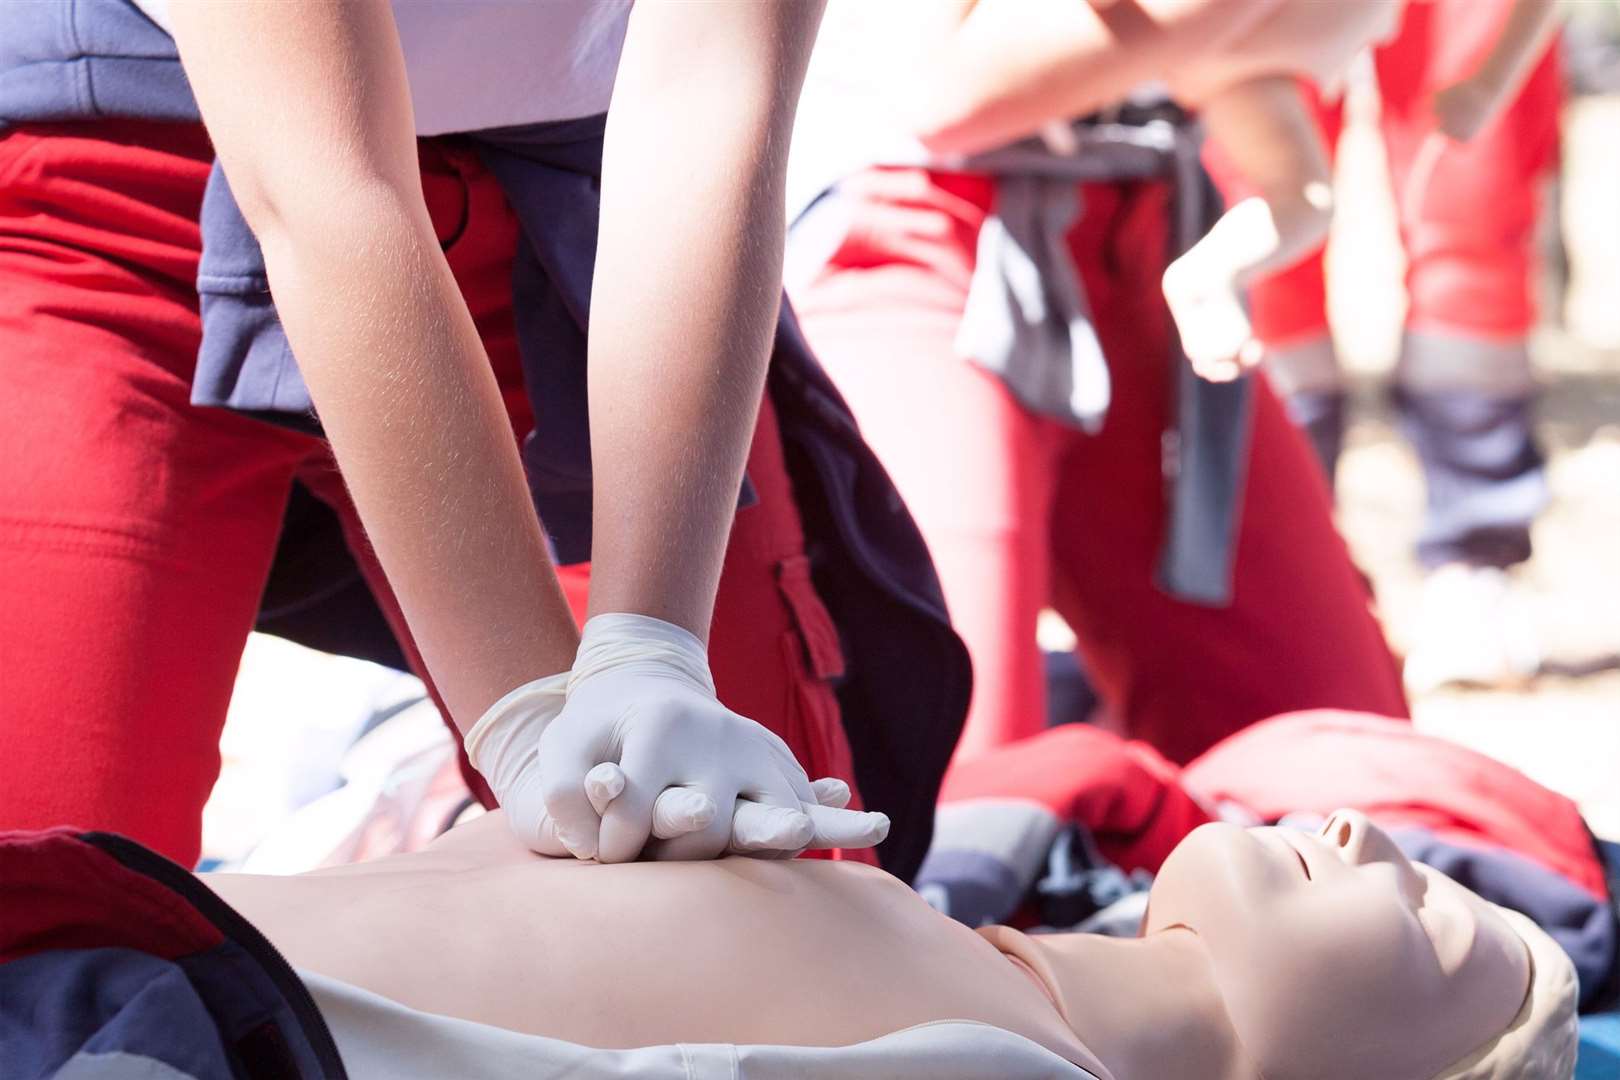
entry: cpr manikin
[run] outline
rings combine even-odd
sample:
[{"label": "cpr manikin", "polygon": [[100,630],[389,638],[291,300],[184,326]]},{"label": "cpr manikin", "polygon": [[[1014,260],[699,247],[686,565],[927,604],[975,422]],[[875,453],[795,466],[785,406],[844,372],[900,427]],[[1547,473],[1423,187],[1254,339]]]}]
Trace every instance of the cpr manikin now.
[{"label": "cpr manikin", "polygon": [[493,813],[455,830],[422,852],[286,878],[212,875],[207,883],[264,931],[294,965],[428,1012],[603,1048],[713,1042],[832,1046],[856,1043],[934,1020],[972,1020],[1012,1031],[1109,1080],[1304,1080],[1453,1080],[1518,1077],[1555,1080],[1572,1072],[1575,1037],[1574,970],[1557,946],[1531,924],[1404,858],[1385,834],[1356,812],[1339,812],[1318,835],[1210,824],[1194,832],[1170,855],[1152,892],[1143,937],[1126,940],[1071,934],[1029,936],[1001,926],[975,932],[940,915],[899,880],[852,863],[728,859],[702,864],[594,864],[526,852]]},{"label": "cpr manikin", "polygon": [[[1196,370],[1208,379],[1229,379],[1262,359],[1243,304],[1242,289],[1252,281],[1294,263],[1318,247],[1327,236],[1332,210],[1330,167],[1313,116],[1295,86],[1302,76],[1325,88],[1339,85],[1351,60],[1362,49],[1396,32],[1405,0],[1323,4],[1296,0],[1282,0],[1230,48],[1190,58],[1175,71],[1163,73],[1176,99],[1198,109],[1213,142],[1235,173],[1234,182],[1252,196],[1238,199],[1207,235],[1167,268],[1162,284],[1186,353]],[[1519,0],[1492,51],[1468,77],[1438,93],[1434,102],[1441,138],[1468,140],[1514,95],[1542,50],[1553,22],[1553,0]],[[1091,0],[1098,9],[1135,0]],[[1151,14],[1156,0],[1141,0],[1141,6]]]}]

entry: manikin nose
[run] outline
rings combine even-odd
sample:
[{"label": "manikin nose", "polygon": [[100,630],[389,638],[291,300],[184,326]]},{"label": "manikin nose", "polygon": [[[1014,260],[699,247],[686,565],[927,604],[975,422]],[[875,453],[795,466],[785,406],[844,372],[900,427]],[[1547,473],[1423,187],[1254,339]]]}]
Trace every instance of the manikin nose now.
[{"label": "manikin nose", "polygon": [[1331,815],[1323,827],[1321,837],[1350,866],[1384,863],[1395,867],[1402,889],[1419,898],[1423,890],[1422,878],[1392,838],[1383,830],[1375,825],[1361,811],[1341,810]]},{"label": "manikin nose", "polygon": [[1332,847],[1336,849],[1341,859],[1352,866],[1374,861],[1403,861],[1398,849],[1382,830],[1377,829],[1363,813],[1350,810],[1340,810],[1332,814],[1324,825],[1320,836]]},{"label": "manikin nose", "polygon": [[1320,835],[1329,845],[1339,850],[1341,858],[1348,858],[1356,839],[1357,827],[1359,823],[1351,821],[1347,813],[1340,811],[1330,815],[1322,827]]}]

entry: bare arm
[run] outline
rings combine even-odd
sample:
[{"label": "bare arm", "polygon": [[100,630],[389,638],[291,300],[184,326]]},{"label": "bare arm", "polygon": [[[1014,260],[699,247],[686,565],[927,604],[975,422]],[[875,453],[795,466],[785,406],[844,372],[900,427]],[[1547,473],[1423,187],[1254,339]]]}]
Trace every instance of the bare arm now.
[{"label": "bare arm", "polygon": [[1202,239],[1172,263],[1164,275],[1163,288],[1188,358],[1198,373],[1217,382],[1232,378],[1261,358],[1242,300],[1242,287],[1299,259],[1326,239],[1332,212],[1331,177],[1322,138],[1291,76],[1252,78],[1217,92],[1204,105],[1203,115],[1208,131],[1251,194],[1229,208]]},{"label": "bare arm", "polygon": [[934,151],[969,153],[991,148],[1033,133],[1052,120],[1078,116],[1115,103],[1144,82],[1161,77],[1177,63],[1236,38],[1280,0],[1029,0],[951,0],[937,4],[919,4],[918,29],[926,38],[918,50],[922,67],[911,80],[917,135]]},{"label": "bare arm", "polygon": [[1470,139],[1486,126],[1514,97],[1541,57],[1556,26],[1556,0],[1517,0],[1490,51],[1468,77],[1436,94],[1435,107],[1440,129],[1448,136],[1463,141]]},{"label": "bare arm", "polygon": [[793,115],[822,7],[820,0],[711,4],[642,1],[633,10],[607,128],[599,247],[592,300],[589,380],[595,485],[592,614],[627,610],[665,619],[707,640],[714,595],[760,397],[781,293],[786,158]]},{"label": "bare arm", "polygon": [[1292,77],[1282,76],[1250,80],[1223,90],[1206,102],[1201,115],[1209,132],[1255,197],[1238,202],[1185,257],[1232,286],[1244,287],[1263,276],[1294,263],[1325,241],[1331,221],[1332,199],[1330,167],[1321,134]]},{"label": "bare arm", "polygon": [[175,0],[171,14],[180,54],[238,202],[262,245],[277,308],[355,503],[435,681],[464,732],[493,701],[524,682],[571,667],[578,636],[554,575],[487,357],[435,237],[422,197],[404,63],[387,0],[237,0],[228,4]]}]

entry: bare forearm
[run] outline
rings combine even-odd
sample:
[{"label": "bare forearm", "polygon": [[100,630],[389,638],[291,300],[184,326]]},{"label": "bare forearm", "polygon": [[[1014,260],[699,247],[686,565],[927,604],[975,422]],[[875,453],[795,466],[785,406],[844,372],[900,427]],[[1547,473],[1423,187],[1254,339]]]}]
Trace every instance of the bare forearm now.
[{"label": "bare forearm", "polygon": [[1517,0],[1492,48],[1471,77],[1501,102],[1512,97],[1541,56],[1557,25],[1555,0]]},{"label": "bare forearm", "polygon": [[534,678],[569,668],[577,638],[547,554],[499,395],[481,344],[423,213],[381,192],[336,210],[329,220],[307,216],[294,228],[260,230],[278,310],[356,506],[436,684],[463,730],[504,693]]},{"label": "bare forearm", "polygon": [[474,327],[433,234],[421,192],[404,63],[387,0],[235,0],[174,0],[171,11],[177,43],[211,136],[245,216],[261,241],[278,310],[361,517],[431,672],[457,722],[465,729],[495,700],[523,682],[570,668],[577,637],[549,562],[494,381]]},{"label": "bare forearm", "polygon": [[[712,28],[714,36],[686,41],[684,26],[661,21],[686,18],[680,6],[636,8],[644,38],[633,21],[608,126],[602,194],[602,220],[591,315],[590,386],[593,468],[595,474],[592,612],[633,611],[674,622],[706,641],[714,595],[763,386],[781,290],[785,163],[793,111],[820,5],[797,0],[770,17],[786,22],[759,34],[758,48],[780,50],[765,64],[739,70],[725,23]],[[721,5],[716,11],[749,20],[771,6]],[[656,46],[663,57],[692,50],[678,70],[640,50]]]},{"label": "bare forearm", "polygon": [[1329,165],[1321,137],[1292,77],[1253,79],[1218,92],[1205,105],[1202,116],[1210,135],[1258,198],[1239,201],[1185,257],[1196,267],[1238,287],[1295,262],[1324,241],[1331,221],[1332,199]]},{"label": "bare forearm", "polygon": [[943,153],[972,153],[1029,135],[1051,120],[1078,116],[1115,103],[1144,82],[1165,76],[1169,67],[1195,53],[1234,39],[1279,0],[1028,0],[979,0],[978,4],[957,6],[954,19],[938,11],[918,28],[932,38],[920,51],[922,69],[914,80],[917,134],[930,148]]}]

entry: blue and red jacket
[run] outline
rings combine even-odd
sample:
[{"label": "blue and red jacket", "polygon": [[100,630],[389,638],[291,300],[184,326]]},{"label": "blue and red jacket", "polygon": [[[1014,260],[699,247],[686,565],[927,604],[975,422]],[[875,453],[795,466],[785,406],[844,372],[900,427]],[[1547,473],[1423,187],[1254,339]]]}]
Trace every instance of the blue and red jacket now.
[{"label": "blue and red jacket", "polygon": [[175,1080],[342,1080],[346,1075],[334,1038],[300,978],[262,934],[184,869],[134,842],[112,834],[55,830],[0,833],[0,1074],[19,1080],[67,1075],[86,1077],[169,1077]]}]

